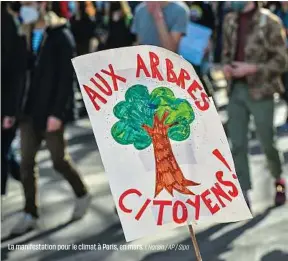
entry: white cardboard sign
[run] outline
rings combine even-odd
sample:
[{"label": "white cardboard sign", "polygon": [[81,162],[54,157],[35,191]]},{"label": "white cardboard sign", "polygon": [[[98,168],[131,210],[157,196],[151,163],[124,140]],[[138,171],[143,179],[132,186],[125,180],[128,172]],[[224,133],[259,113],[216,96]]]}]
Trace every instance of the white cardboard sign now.
[{"label": "white cardboard sign", "polygon": [[169,228],[174,228],[194,221],[198,223],[202,221],[229,222],[251,218],[251,214],[246,204],[236,175],[233,161],[225,133],[214,105],[208,97],[192,66],[180,56],[162,48],[151,46],[137,46],[103,51],[78,57],[72,60],[92,126],[124,232],[127,242],[152,234],[160,233]]}]

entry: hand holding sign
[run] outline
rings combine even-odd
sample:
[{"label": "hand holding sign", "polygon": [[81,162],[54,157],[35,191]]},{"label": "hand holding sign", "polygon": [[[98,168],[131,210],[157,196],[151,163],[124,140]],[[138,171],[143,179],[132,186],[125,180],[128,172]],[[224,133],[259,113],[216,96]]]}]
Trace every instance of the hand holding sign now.
[{"label": "hand holding sign", "polygon": [[[251,218],[251,214],[245,202],[235,171],[230,149],[221,123],[214,105],[210,101],[192,66],[182,58],[175,54],[162,48],[149,46],[139,46],[105,51],[75,58],[73,62],[106,172],[108,176],[112,192],[127,241],[133,240],[181,225],[185,225],[191,221],[208,221],[228,222]],[[152,156],[148,161],[151,167],[145,168],[140,156],[143,151]],[[193,155],[187,156],[187,147],[192,148]]]}]

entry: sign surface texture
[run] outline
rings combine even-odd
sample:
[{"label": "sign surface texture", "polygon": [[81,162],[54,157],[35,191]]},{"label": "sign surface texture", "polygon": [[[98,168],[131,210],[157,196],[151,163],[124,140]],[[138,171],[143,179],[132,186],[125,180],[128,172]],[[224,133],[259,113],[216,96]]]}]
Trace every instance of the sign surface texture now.
[{"label": "sign surface texture", "polygon": [[137,46],[104,51],[78,57],[72,61],[76,72],[85,104],[108,179],[124,232],[126,240],[130,241],[193,222],[230,222],[251,218],[251,214],[245,202],[236,173],[228,142],[221,122],[213,103],[209,98],[193,68],[189,63],[179,56],[162,48],[151,46]]}]

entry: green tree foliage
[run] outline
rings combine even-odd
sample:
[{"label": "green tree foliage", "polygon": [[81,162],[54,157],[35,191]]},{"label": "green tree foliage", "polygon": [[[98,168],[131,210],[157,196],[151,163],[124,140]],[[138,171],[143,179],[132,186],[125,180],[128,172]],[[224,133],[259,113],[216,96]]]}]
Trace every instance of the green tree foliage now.
[{"label": "green tree foliage", "polygon": [[125,96],[125,101],[122,101],[115,105],[113,113],[120,120],[115,123],[111,129],[111,133],[116,142],[123,145],[133,144],[136,149],[141,150],[146,148],[151,145],[152,140],[150,134],[142,127],[145,125],[153,129],[153,125],[156,116],[161,120],[165,114],[168,115],[164,122],[164,126],[169,126],[168,133],[169,138],[176,141],[182,141],[186,139],[190,136],[190,125],[195,118],[194,112],[189,102],[184,99],[180,99],[175,97],[173,92],[169,88],[163,87],[157,87],[149,94],[148,87],[141,85],[134,85],[127,90]]}]

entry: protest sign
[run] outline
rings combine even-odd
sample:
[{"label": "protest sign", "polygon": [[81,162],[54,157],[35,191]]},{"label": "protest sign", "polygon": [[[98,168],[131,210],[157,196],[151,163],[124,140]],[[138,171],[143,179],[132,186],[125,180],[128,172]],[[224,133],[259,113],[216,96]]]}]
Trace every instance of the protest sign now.
[{"label": "protest sign", "polygon": [[226,136],[216,110],[206,93],[192,66],[178,55],[162,48],[151,46],[139,46],[108,50],[73,58],[73,63],[101,156],[124,232],[127,241],[162,232],[167,229],[185,225],[193,221],[197,223],[204,221],[229,222],[251,218],[251,214],[245,202],[237,176]]}]

